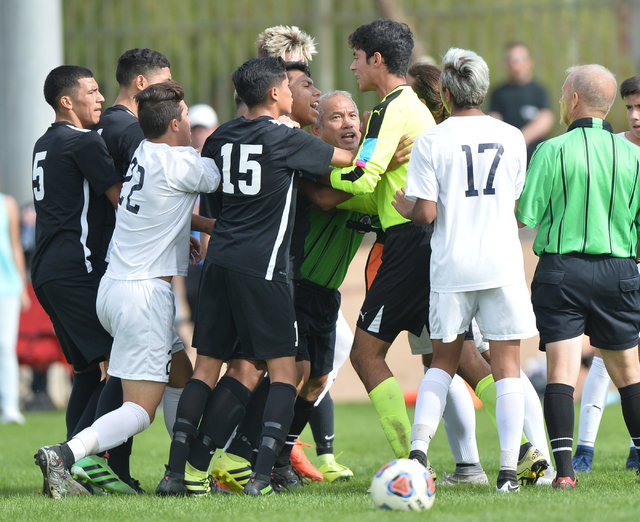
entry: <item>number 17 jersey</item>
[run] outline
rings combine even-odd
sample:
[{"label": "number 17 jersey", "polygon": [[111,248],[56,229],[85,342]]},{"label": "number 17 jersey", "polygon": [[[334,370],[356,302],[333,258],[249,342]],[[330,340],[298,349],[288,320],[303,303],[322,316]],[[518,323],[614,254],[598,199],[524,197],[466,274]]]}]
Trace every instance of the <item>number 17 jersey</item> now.
[{"label": "number 17 jersey", "polygon": [[514,211],[516,202],[523,188],[526,169],[526,147],[523,135],[517,128],[489,116],[452,117],[418,137],[413,147],[408,169],[406,194],[409,199],[417,198],[437,202],[437,215],[431,243],[432,250],[430,274],[431,290],[438,292],[459,292],[496,288],[524,281],[523,258]]},{"label": "number 17 jersey", "polygon": [[266,115],[252,120],[240,117],[222,125],[207,139],[201,155],[214,159],[222,175],[222,198],[220,214],[215,224],[207,253],[207,261],[226,268],[268,280],[287,281],[290,275],[289,254],[296,196],[296,173],[301,170],[318,177],[328,171],[334,148],[302,130],[289,127]]}]

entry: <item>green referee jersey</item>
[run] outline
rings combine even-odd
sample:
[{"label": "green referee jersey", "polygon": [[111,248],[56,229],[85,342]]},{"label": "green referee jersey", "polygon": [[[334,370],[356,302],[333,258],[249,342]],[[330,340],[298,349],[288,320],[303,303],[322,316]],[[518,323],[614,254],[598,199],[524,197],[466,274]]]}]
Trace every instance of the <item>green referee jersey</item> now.
[{"label": "green referee jersey", "polygon": [[560,254],[575,253],[621,257],[632,257],[636,255],[637,234],[640,221],[640,148],[613,134],[609,123],[599,118],[583,118],[573,122],[566,133],[540,144],[532,157],[516,213],[517,220],[532,228],[539,227],[533,246],[535,254],[551,253]]},{"label": "green referee jersey", "polygon": [[347,227],[347,222],[351,220],[355,221],[366,220],[371,221],[368,215],[356,212],[341,210],[330,212],[321,211],[313,208],[310,215],[310,229],[305,239],[304,256],[300,270],[302,277],[322,287],[337,289],[342,283],[346,275],[349,265],[362,241],[364,233]]},{"label": "green referee jersey", "polygon": [[409,86],[401,85],[388,94],[372,111],[368,122],[366,134],[358,152],[353,166],[340,169],[334,169],[331,174],[331,183],[333,187],[353,194],[374,194],[381,223],[383,229],[409,221],[400,215],[391,204],[397,190],[406,186],[406,178],[408,163],[404,163],[394,170],[386,170],[403,135],[408,135],[414,138],[436,125],[432,115]]}]

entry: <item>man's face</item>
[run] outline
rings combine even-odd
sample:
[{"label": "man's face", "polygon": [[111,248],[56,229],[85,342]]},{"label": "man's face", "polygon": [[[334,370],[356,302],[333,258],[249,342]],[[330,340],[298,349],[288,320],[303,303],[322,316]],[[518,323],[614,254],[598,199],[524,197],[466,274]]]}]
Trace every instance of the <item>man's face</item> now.
[{"label": "man's face", "polygon": [[636,94],[630,94],[624,99],[626,108],[626,113],[629,124],[631,134],[636,139],[636,143],[640,143],[640,93]]},{"label": "man's face", "polygon": [[293,98],[293,104],[291,112],[291,118],[303,127],[311,124],[317,121],[318,112],[317,109],[318,99],[321,93],[314,85],[312,79],[307,76],[304,72],[297,70],[291,70],[286,73],[289,79],[289,85]]},{"label": "man's face", "polygon": [[180,101],[180,106],[182,110],[181,115],[181,120],[178,121],[179,131],[179,145],[183,146],[187,146],[191,144],[191,128],[190,119],[188,115],[188,107],[184,101],[185,100]]},{"label": "man's face", "polygon": [[343,95],[339,94],[322,101],[319,108],[322,115],[322,126],[315,126],[311,129],[315,135],[330,145],[355,152],[358,149],[361,135],[360,132],[360,120],[357,109],[352,101]]},{"label": "man's face", "polygon": [[101,110],[102,104],[105,100],[100,92],[95,78],[82,78],[78,80],[78,86],[74,95],[68,95],[73,105],[71,109],[78,119],[83,128],[89,127],[98,123],[101,115]]},{"label": "man's face", "polygon": [[530,57],[528,49],[526,47],[518,45],[508,50],[506,63],[509,76],[512,82],[519,84],[528,83],[531,79],[533,67],[533,63]]},{"label": "man's face", "polygon": [[354,49],[354,59],[349,69],[354,72],[361,92],[375,90],[375,86],[372,80],[372,66],[367,61],[365,51],[358,49]]},{"label": "man's face", "polygon": [[172,79],[170,68],[166,67],[151,70],[144,77],[146,81],[144,86],[145,88],[152,85],[165,82]]},{"label": "man's face", "polygon": [[289,85],[289,79],[285,76],[282,81],[278,88],[279,95],[277,104],[280,115],[290,115],[292,112],[292,106],[293,100],[291,91]]}]

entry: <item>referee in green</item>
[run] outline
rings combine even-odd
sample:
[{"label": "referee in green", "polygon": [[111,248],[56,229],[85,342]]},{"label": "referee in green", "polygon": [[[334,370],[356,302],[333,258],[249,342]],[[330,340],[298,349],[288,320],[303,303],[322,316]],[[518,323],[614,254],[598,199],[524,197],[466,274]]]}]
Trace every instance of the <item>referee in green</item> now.
[{"label": "referee in green", "polygon": [[586,65],[570,69],[564,84],[560,101],[562,121],[569,127],[566,133],[541,144],[533,155],[516,213],[521,226],[539,227],[533,246],[534,252],[540,257],[532,285],[532,300],[539,330],[541,351],[546,349],[547,365],[547,384],[544,401],[545,419],[557,470],[553,488],[573,488],[577,483],[571,461],[574,424],[573,394],[579,371],[583,335],[590,336],[591,344],[600,349],[609,374],[620,392],[623,415],[636,449],[640,452],[640,365],[638,361],[638,343],[640,327],[640,277],[635,260],[640,222],[640,148],[613,134],[610,124],[604,120],[615,98],[617,81],[607,69],[598,65]]}]

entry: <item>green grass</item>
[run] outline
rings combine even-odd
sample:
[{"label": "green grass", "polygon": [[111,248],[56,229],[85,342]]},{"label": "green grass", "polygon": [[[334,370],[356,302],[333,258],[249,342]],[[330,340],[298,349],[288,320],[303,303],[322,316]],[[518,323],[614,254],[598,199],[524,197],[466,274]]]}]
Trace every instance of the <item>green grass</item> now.
[{"label": "green grass", "polygon": [[[495,491],[499,454],[497,436],[485,413],[479,410],[477,415],[478,441],[482,463],[490,479],[490,486],[437,488],[435,505],[429,513],[394,513],[375,510],[367,493],[371,478],[377,469],[392,457],[371,404],[336,404],[336,450],[342,453],[339,460],[353,470],[356,478],[353,482],[341,484],[316,483],[288,494],[256,499],[239,496],[218,496],[201,499],[165,499],[152,496],[128,497],[81,497],[54,501],[38,494],[42,484],[40,470],[34,465],[32,455],[39,446],[60,441],[64,436],[64,416],[61,412],[30,414],[24,426],[0,426],[0,520],[66,520],[72,522],[86,520],[145,520],[283,521],[331,520],[336,521],[403,520],[421,520],[428,517],[439,521],[490,520],[599,520],[607,522],[640,519],[640,484],[632,472],[622,470],[628,451],[628,437],[618,404],[606,408],[600,431],[592,474],[580,476],[578,489],[571,491],[557,491],[547,487],[524,487],[519,494],[503,495]],[[136,436],[132,461],[133,473],[147,491],[153,492],[162,475],[168,452],[169,439],[160,417],[146,433]],[[452,471],[454,466],[442,426],[431,446],[430,457],[439,474]],[[303,440],[312,441],[311,433],[305,432]]]}]

